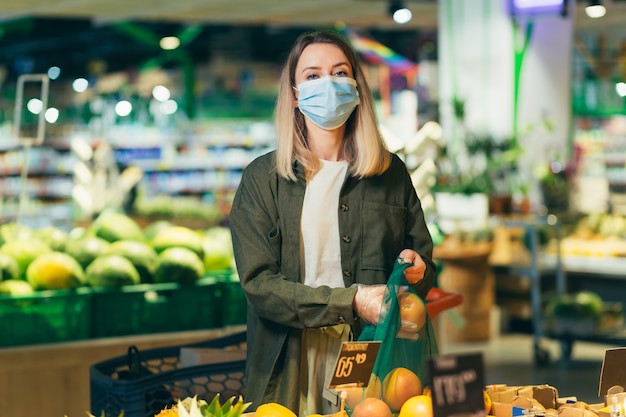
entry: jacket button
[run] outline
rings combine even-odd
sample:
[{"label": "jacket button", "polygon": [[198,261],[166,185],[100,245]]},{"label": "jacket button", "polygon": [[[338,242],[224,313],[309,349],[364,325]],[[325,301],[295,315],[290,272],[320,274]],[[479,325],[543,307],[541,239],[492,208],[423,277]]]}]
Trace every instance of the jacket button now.
[{"label": "jacket button", "polygon": [[341,324],[345,324],[346,322],[345,318],[343,316],[339,316],[339,323]]},{"label": "jacket button", "polygon": [[348,205],[344,204],[341,204],[341,210],[344,211],[344,212],[349,210],[349,209]]},{"label": "jacket button", "polygon": [[347,243],[350,243],[351,242],[351,238],[349,236],[345,235],[346,236],[342,236],[342,240]]},{"label": "jacket button", "polygon": [[346,277],[350,277],[351,275],[351,271],[346,269],[346,270],[343,271],[343,273]]}]

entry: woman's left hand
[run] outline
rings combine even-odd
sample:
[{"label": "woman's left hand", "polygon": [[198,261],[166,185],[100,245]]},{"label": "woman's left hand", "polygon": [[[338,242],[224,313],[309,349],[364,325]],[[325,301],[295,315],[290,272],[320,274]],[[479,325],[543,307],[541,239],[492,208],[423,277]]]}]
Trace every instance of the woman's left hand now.
[{"label": "woman's left hand", "polygon": [[426,269],[426,264],[418,253],[410,249],[405,249],[400,252],[399,257],[401,259],[406,263],[412,263],[412,265],[408,267],[403,271],[405,277],[410,284],[415,284],[419,282],[424,276]]}]

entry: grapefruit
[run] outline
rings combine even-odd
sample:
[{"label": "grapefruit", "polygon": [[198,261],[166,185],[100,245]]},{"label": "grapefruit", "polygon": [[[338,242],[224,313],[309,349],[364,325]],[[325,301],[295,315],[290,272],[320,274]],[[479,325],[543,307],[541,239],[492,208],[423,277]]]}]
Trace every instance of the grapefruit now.
[{"label": "grapefruit", "polygon": [[430,396],[424,395],[418,395],[412,397],[405,401],[400,410],[398,417],[433,417],[432,399]]},{"label": "grapefruit", "polygon": [[385,377],[382,384],[383,394],[383,399],[389,406],[392,410],[396,411],[400,410],[405,401],[412,397],[422,394],[422,383],[419,377],[412,371],[403,367],[397,367],[390,371]]},{"label": "grapefruit", "polygon": [[353,411],[352,417],[392,417],[392,413],[390,407],[383,401],[377,398],[366,398],[356,406]]},{"label": "grapefruit", "polygon": [[409,322],[415,324],[417,327],[413,330],[416,332],[422,329],[426,321],[426,308],[424,302],[415,293],[409,292],[398,294],[398,303],[402,322]]},{"label": "grapefruit", "polygon": [[282,405],[277,403],[271,402],[272,403],[261,404],[257,409],[255,413],[255,417],[297,417],[296,414],[286,407]]},{"label": "grapefruit", "polygon": [[354,409],[359,402],[366,398],[380,398],[382,391],[382,384],[380,379],[376,374],[372,374],[368,383],[367,387],[351,387],[343,389],[341,390],[346,392],[345,404],[350,408]]}]

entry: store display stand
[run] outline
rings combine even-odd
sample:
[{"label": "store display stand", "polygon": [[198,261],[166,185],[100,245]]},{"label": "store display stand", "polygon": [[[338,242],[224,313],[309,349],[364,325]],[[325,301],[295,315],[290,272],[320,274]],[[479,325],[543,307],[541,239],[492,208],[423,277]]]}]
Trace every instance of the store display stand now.
[{"label": "store display stand", "polygon": [[[545,338],[558,341],[560,346],[561,360],[567,361],[571,359],[574,342],[581,341],[622,346],[626,341],[626,328],[622,328],[608,334],[573,334],[565,332],[559,333],[546,329],[544,311],[545,299],[547,295],[543,290],[542,276],[554,273],[554,294],[565,294],[570,286],[568,274],[585,273],[590,273],[594,275],[602,275],[603,273],[596,270],[592,271],[575,267],[564,260],[561,250],[561,226],[556,216],[549,216],[544,219],[505,221],[504,226],[509,227],[519,227],[523,228],[528,238],[528,247],[530,254],[530,264],[522,267],[512,266],[506,268],[509,272],[527,277],[530,281],[530,297],[534,361],[536,366],[547,366],[551,360],[550,353],[544,343]],[[556,252],[554,256],[550,256],[549,262],[541,256],[538,227],[548,225],[554,233],[556,242]],[[621,279],[614,267],[612,277]],[[608,274],[605,270],[604,275]]]},{"label": "store display stand", "polygon": [[[530,283],[530,298],[534,361],[537,366],[545,366],[551,361],[550,354],[543,344],[543,339],[547,336],[544,330],[542,276],[547,270],[540,268],[540,243],[538,226],[549,225],[554,230],[557,243],[556,261],[553,270],[555,274],[555,293],[566,293],[566,278],[562,263],[560,245],[560,226],[555,216],[549,216],[545,218],[537,219],[504,220],[504,226],[510,228],[522,228],[528,239],[528,249],[530,253],[530,264],[522,266],[507,266],[507,271],[516,275],[529,277]],[[571,342],[562,339],[561,347],[565,358],[571,355]]]}]

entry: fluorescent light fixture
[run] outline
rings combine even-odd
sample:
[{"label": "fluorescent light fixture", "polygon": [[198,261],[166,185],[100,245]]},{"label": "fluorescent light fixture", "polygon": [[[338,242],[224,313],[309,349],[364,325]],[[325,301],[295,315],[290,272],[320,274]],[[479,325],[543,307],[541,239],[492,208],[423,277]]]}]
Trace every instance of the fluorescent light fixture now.
[{"label": "fluorescent light fixture", "polygon": [[537,8],[549,7],[562,6],[564,0],[513,0],[513,3],[516,8],[520,9]]},{"label": "fluorescent light fixture", "polygon": [[567,16],[567,9],[566,5],[568,0],[508,0],[510,5],[512,15],[534,15],[536,16],[557,14],[563,16]]},{"label": "fluorescent light fixture", "polygon": [[585,11],[588,17],[593,18],[599,18],[603,17],[606,13],[606,9],[605,7],[600,0],[590,0],[588,5],[585,9]]}]

